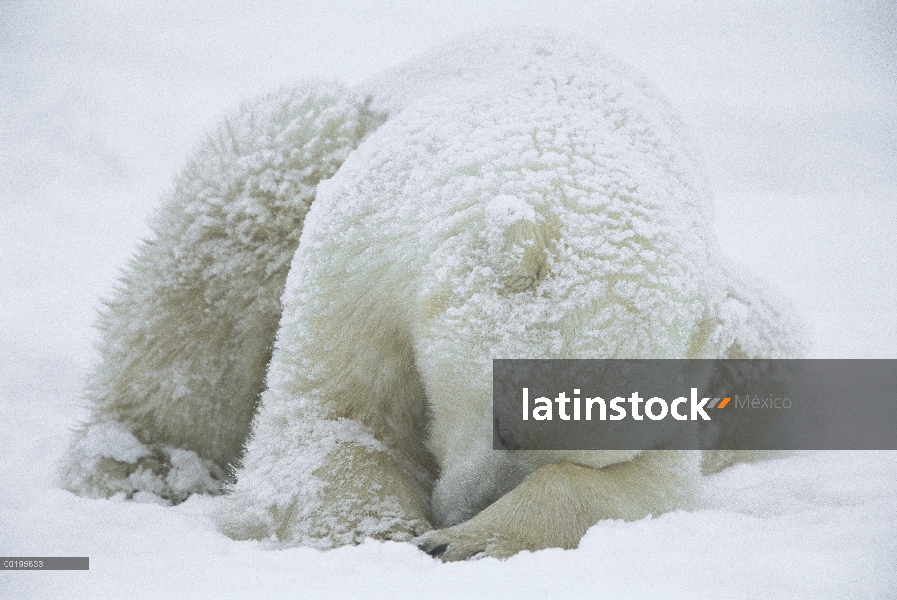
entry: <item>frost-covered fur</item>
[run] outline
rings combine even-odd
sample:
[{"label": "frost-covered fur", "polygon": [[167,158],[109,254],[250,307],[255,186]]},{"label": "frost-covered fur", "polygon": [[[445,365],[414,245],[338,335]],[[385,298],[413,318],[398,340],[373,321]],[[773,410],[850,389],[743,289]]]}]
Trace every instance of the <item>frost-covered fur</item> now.
[{"label": "frost-covered fur", "polygon": [[[155,238],[142,245],[101,317],[101,359],[88,384],[91,418],[77,430],[72,448],[62,467],[63,486],[85,496],[104,496],[148,492],[176,502],[196,491],[218,491],[231,464],[238,460],[256,408],[281,311],[280,300],[287,273],[319,181],[332,176],[361,139],[383,121],[368,109],[362,97],[331,83],[311,83],[260,98],[231,115],[196,151],[152,225]],[[191,461],[193,477],[183,476],[185,456]]]},{"label": "frost-covered fur", "polygon": [[[222,501],[218,524],[229,535],[326,548],[373,538],[416,541],[432,554],[455,560],[481,553],[504,557],[523,549],[575,546],[587,528],[602,518],[635,519],[690,505],[701,461],[694,452],[654,451],[505,452],[492,450],[491,358],[640,358],[790,357],[799,354],[798,334],[761,286],[723,262],[713,233],[711,202],[699,181],[682,125],[661,95],[639,75],[581,43],[542,32],[513,32],[468,36],[344,95],[346,102],[311,103],[345,127],[346,134],[306,135],[291,141],[305,157],[298,163],[333,179],[305,177],[300,193],[287,188],[283,201],[297,204],[248,221],[282,226],[266,235],[244,235],[239,225],[219,231],[218,243],[237,245],[238,268],[229,255],[211,252],[185,220],[217,232],[244,208],[240,193],[209,204],[199,191],[178,191],[155,242],[143,249],[106,321],[106,348],[93,388],[94,419],[79,433],[65,472],[69,489],[93,495],[145,490],[178,500],[171,477],[187,480],[177,447],[221,467],[236,459],[259,393],[287,257],[302,230],[283,295],[283,312],[263,394],[232,493]],[[161,454],[170,465],[163,490],[140,487],[145,456]],[[257,181],[261,190],[281,171],[260,167],[228,181]],[[225,171],[187,177],[213,189]],[[305,152],[311,140],[328,140],[330,152]],[[376,114],[388,115],[386,122],[348,153],[377,122]],[[273,273],[268,286],[258,287],[259,273]],[[256,318],[231,296],[259,309]],[[181,276],[180,261],[198,267]],[[199,343],[197,355],[182,348]]]}]

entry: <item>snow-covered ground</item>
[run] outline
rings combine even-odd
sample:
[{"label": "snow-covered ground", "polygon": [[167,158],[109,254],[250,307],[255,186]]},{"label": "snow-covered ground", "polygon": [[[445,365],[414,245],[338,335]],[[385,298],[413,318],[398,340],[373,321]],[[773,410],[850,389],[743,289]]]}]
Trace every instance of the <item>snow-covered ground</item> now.
[{"label": "snow-covered ground", "polygon": [[707,175],[717,195],[717,227],[724,251],[783,290],[811,326],[815,358],[897,358],[897,9],[888,0],[867,3],[758,1],[698,3],[536,1],[417,3],[307,1],[301,10],[275,2],[261,10],[246,2],[10,2],[0,4],[0,431],[0,556],[90,556],[91,571],[0,572],[0,598],[413,597],[434,593],[450,597],[779,598],[897,598],[897,452],[811,453],[733,468],[706,480],[705,507],[633,523],[599,522],[574,551],[549,550],[508,559],[442,565],[407,544],[373,543],[323,553],[307,549],[269,551],[257,542],[235,542],[219,534],[208,517],[217,500],[198,496],[177,507],[78,498],[55,487],[55,465],[79,416],[80,384],[93,360],[91,323],[100,301],[146,228],[145,220],[199,137],[239,100],[300,78],[325,75],[353,84],[464,30],[511,23],[537,23],[589,37],[650,75],[679,108],[706,154]]}]

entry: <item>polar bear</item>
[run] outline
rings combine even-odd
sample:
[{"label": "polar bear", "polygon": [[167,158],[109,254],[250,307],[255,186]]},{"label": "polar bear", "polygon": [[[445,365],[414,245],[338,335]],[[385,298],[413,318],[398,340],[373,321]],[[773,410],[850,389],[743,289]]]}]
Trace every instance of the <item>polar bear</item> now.
[{"label": "polar bear", "polygon": [[79,430],[62,470],[65,487],[82,494],[144,496],[179,501],[191,492],[228,489],[217,516],[220,529],[235,539],[274,539],[280,544],[328,548],[372,538],[413,541],[433,555],[451,561],[478,555],[505,557],[525,549],[575,546],[588,527],[604,518],[634,519],[692,505],[701,456],[686,451],[493,451],[491,367],[492,358],[640,358],[795,357],[802,352],[800,333],[764,286],[725,262],[713,233],[712,206],[681,123],[662,95],[646,79],[585,43],[546,32],[516,31],[465,36],[353,90],[318,84],[266,99],[228,122],[189,167],[155,227],[157,239],[142,248],[105,316],[103,358],[90,385],[91,417]]}]

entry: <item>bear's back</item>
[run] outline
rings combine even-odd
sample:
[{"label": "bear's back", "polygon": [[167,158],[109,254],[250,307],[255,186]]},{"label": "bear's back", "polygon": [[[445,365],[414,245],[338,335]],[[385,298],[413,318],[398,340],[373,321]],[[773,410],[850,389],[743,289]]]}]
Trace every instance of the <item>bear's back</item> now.
[{"label": "bear's back", "polygon": [[[509,32],[471,35],[360,87],[371,95],[373,109],[392,113],[386,122],[351,154],[332,180],[322,183],[306,224],[300,262],[338,261],[333,272],[370,281],[379,296],[394,294],[391,302],[422,313],[423,320],[452,309],[465,310],[464,322],[513,321],[539,339],[544,356],[684,356],[688,342],[678,332],[690,330],[705,308],[713,274],[707,267],[714,250],[709,196],[696,176],[689,140],[668,101],[640,75],[588,45],[542,32]],[[597,341],[550,325],[578,311],[601,320],[604,332],[619,330]],[[515,355],[510,338],[504,356]],[[519,345],[533,353],[532,339]]]}]

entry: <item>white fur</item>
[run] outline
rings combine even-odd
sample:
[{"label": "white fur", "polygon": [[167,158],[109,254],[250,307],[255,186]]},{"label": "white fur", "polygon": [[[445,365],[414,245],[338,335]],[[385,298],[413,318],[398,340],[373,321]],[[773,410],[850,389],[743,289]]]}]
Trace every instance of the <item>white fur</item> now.
[{"label": "white fur", "polygon": [[[280,315],[280,300],[288,268],[319,180],[331,176],[361,139],[382,120],[366,108],[363,98],[333,83],[310,83],[268,95],[241,107],[200,145],[153,222],[154,239],[142,244],[101,317],[101,361],[89,379],[87,393],[92,416],[77,430],[72,448],[61,467],[62,486],[87,496],[149,492],[177,502],[196,491],[218,491],[231,464],[238,460],[255,412]],[[190,451],[205,468],[206,475],[192,479],[172,475],[182,450]],[[125,441],[143,448],[141,456],[121,454]]]},{"label": "white fur", "polygon": [[[420,538],[425,547],[451,544],[446,557],[461,558],[481,550],[498,555],[552,544],[571,545],[598,518],[635,518],[687,505],[699,467],[692,454],[620,452],[496,452],[491,449],[491,358],[787,356],[797,351],[792,336],[773,305],[750,293],[723,263],[713,235],[709,195],[693,177],[694,165],[679,121],[657,91],[636,74],[584,46],[542,33],[465,39],[367,86],[392,117],[351,155],[333,179],[320,185],[288,278],[283,317],[256,426],[234,492],[221,516],[222,529],[234,537],[275,537],[283,543],[328,547],[372,537],[407,539],[435,526],[451,527]],[[605,493],[565,504],[551,499],[552,474],[563,463],[574,494]]]},{"label": "white fur", "polygon": [[[588,526],[603,518],[635,519],[690,505],[700,458],[691,452],[501,452],[492,450],[491,358],[644,358],[782,357],[799,355],[798,334],[761,287],[723,262],[712,229],[712,207],[681,124],[659,92],[642,77],[583,43],[540,32],[516,31],[468,36],[348,92],[305,87],[303,109],[253,113],[248,130],[269,132],[269,140],[248,153],[229,146],[230,125],[183,179],[156,227],[158,240],[144,247],[106,317],[103,357],[90,391],[94,417],[79,432],[63,471],[66,487],[86,495],[151,492],[176,501],[193,491],[214,490],[222,468],[237,460],[262,384],[289,253],[296,247],[282,299],[283,312],[261,399],[231,495],[222,501],[219,526],[233,538],[272,538],[283,544],[331,547],[371,538],[411,540],[449,560],[484,553],[501,556],[549,546],[574,547]],[[207,164],[218,160],[247,167],[216,170]],[[291,168],[271,157],[295,155]],[[200,477],[196,465],[204,465],[212,479]],[[276,210],[257,198],[277,198]]]}]

